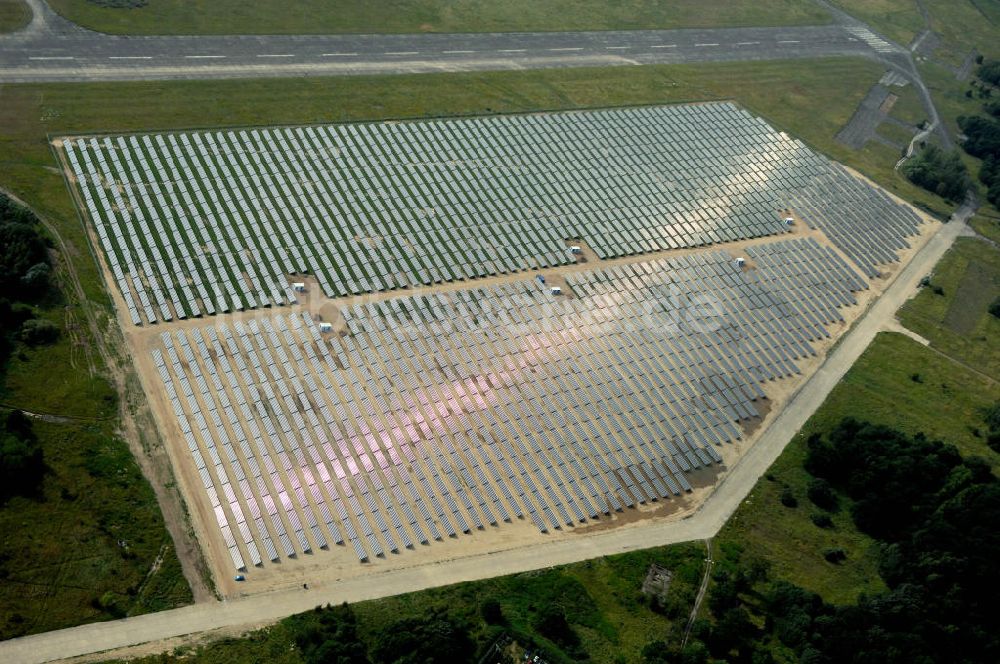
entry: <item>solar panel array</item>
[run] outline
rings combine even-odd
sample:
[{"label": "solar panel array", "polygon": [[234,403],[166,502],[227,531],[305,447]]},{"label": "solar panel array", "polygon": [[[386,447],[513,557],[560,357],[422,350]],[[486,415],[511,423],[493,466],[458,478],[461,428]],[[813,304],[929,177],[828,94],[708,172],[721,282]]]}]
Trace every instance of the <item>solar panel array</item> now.
[{"label": "solar panel array", "polygon": [[871,275],[877,263],[892,260],[920,221],[915,214],[850,176],[845,170],[730,103],[707,104],[464,119],[66,139],[63,144],[83,202],[134,324],[288,303],[296,299],[288,284],[289,274],[314,273],[326,295],[333,297],[573,263],[566,240],[583,239],[602,259],[783,233],[778,212],[794,203]]},{"label": "solar panel array", "polygon": [[866,284],[835,252],[811,239],[789,239],[755,245],[747,254],[754,268],[739,266],[728,253],[708,250],[677,258],[621,264],[572,274],[561,297],[535,279],[459,291],[451,295],[407,296],[342,308],[347,330],[324,335],[309,314],[290,313],[163,334],[153,357],[180,428],[236,569],[343,544],[361,560],[520,519],[531,520],[541,533],[589,521],[625,507],[680,495],[691,489],[691,474],[722,461],[726,443],[741,437],[740,422],[755,417],[768,380],[797,373],[797,360],[815,354],[812,345]]}]

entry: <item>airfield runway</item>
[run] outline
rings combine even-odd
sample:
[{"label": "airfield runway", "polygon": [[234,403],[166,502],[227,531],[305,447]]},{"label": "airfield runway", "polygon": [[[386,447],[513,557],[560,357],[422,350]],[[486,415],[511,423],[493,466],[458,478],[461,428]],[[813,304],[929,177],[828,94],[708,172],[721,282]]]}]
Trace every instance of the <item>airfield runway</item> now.
[{"label": "airfield runway", "polygon": [[35,15],[25,30],[0,37],[0,82],[93,81],[408,73],[676,63],[854,56],[889,58],[906,53],[862,26],[840,23],[825,26],[582,32],[359,35],[155,36],[112,36],[83,29],[55,14],[42,0],[27,0]]}]

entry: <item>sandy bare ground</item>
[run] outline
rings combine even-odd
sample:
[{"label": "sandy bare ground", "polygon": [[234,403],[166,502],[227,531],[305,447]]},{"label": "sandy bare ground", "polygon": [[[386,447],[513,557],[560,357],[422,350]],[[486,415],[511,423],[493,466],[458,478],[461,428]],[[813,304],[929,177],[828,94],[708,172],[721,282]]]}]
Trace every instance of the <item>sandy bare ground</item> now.
[{"label": "sandy bare ground", "polygon": [[[46,639],[51,646],[37,652],[18,647],[23,639],[0,645],[0,653],[7,650],[37,661],[158,640],[198,632],[263,623],[323,601],[351,601],[588,558],[613,552],[705,537],[714,534],[795,431],[788,422],[806,419],[870,340],[869,332],[852,331],[850,344],[838,342],[854,320],[884,324],[885,309],[891,315],[923,274],[951,242],[958,228],[925,223],[898,265],[890,269],[866,291],[858,294],[858,304],[842,311],[846,322],[831,330],[831,339],[815,345],[817,357],[799,361],[801,375],[764,385],[768,398],[765,418],[748,429],[743,440],[725,449],[726,464],[690,476],[695,491],[676,500],[656,502],[587,525],[543,535],[529,522],[515,522],[417,549],[361,566],[350,552],[324,551],[270,567],[267,574],[255,573],[253,586],[238,586],[229,580],[232,565],[185,447],[148,355],[163,330],[205,326],[205,320],[184,321],[141,329],[121,320],[129,350],[165,448],[175,470],[178,486],[190,509],[192,526],[227,601],[130,619],[129,635],[93,625],[26,639]],[[597,261],[591,254],[586,262],[545,271],[556,276],[621,263],[654,260],[662,255],[649,254],[610,261]],[[346,301],[331,301],[312,296],[298,307],[330,319]],[[711,247],[739,255],[748,244],[775,241],[774,237]],[[831,247],[822,234],[797,221],[794,236],[810,236]],[[217,317],[223,319],[263,317],[271,314],[267,310]],[[906,269],[917,277],[898,280],[899,268],[919,254],[919,259]],[[523,280],[525,273],[472,282]],[[457,290],[471,285],[458,282],[429,291]],[[127,311],[118,291],[111,290],[119,312]],[[839,359],[833,371],[826,357],[831,351]],[[875,300],[892,285],[894,297]],[[802,394],[822,377],[805,402]],[[403,293],[370,296],[367,301]],[[143,622],[143,628],[132,632],[136,621]],[[311,591],[300,590],[306,580]]]},{"label": "sandy bare ground", "polygon": [[160,651],[178,645],[177,637],[201,634],[265,624],[328,602],[359,601],[453,583],[547,567],[621,552],[710,537],[715,534],[801,426],[816,409],[902,303],[914,294],[920,278],[929,271],[963,230],[964,224],[953,222],[938,229],[889,286],[883,296],[867,308],[822,365],[792,395],[785,409],[769,422],[755,443],[693,516],[679,521],[653,520],[640,527],[617,528],[583,537],[552,541],[495,554],[472,556],[417,568],[397,570],[336,582],[274,592],[216,604],[202,604],[110,623],[99,623],[0,643],[0,658],[14,662],[42,662],[103,651],[105,658],[113,654],[107,651],[145,644],[139,652],[146,653]]},{"label": "sandy bare ground", "polygon": [[[415,569],[471,556],[494,554],[552,541],[576,539],[611,529],[640,527],[652,521],[679,521],[694,513],[766,429],[768,421],[753,423],[745,432],[745,438],[723,449],[725,464],[693,472],[688,478],[695,490],[674,499],[652,502],[573,527],[541,534],[530,520],[520,519],[388,555],[360,565],[351,547],[333,546],[253,569],[246,582],[235,582],[232,561],[152,359],[151,350],[161,347],[162,332],[203,328],[209,324],[266,318],[277,313],[309,312],[313,317],[335,323],[339,332],[344,326],[339,311],[350,304],[368,303],[409,294],[434,294],[522,281],[534,272],[520,272],[467,281],[445,283],[416,290],[410,289],[335,299],[325,298],[313,280],[304,276],[289,279],[307,282],[307,291],[293,307],[259,309],[142,327],[135,326],[123,316],[127,309],[119,291],[111,288],[131,361],[146,397],[149,413],[162,439],[160,454],[169,458],[176,483],[187,504],[193,536],[198,540],[219,593],[229,599],[290,588],[342,581],[398,569]],[[822,232],[810,228],[792,211],[782,211],[797,219],[787,234],[703,247],[601,260],[582,242],[583,254],[577,263],[543,270],[548,281],[565,286],[565,276],[577,272],[721,249],[735,256],[744,255],[747,247],[786,239],[810,237],[835,250],[850,265],[851,261],[827,240]],[[873,281],[869,290],[857,293],[858,305],[842,310],[846,322],[830,327],[831,338],[813,344],[818,355],[798,361],[801,375],[771,382],[763,387],[768,397],[767,419],[773,420],[808,376],[820,365],[829,349],[890,282],[898,265],[886,267],[884,277]],[[928,240],[938,224],[926,223],[901,260],[902,265]]]},{"label": "sandy bare ground", "polygon": [[[119,434],[127,443],[143,474],[151,484],[184,575],[196,602],[214,601],[217,595],[211,585],[210,573],[187,516],[184,499],[174,484],[173,467],[152,418],[143,389],[131,361],[132,349],[127,347],[122,332],[126,322],[122,320],[106,320],[91,307],[83,306],[87,324],[97,352],[102,356],[106,370],[120,397],[119,421],[121,428]],[[82,289],[72,269],[65,269],[70,278],[68,286],[80,302],[85,302]],[[108,280],[109,272],[103,254],[95,250],[105,278],[106,291],[120,297]],[[55,147],[63,172],[68,175],[72,173],[57,140]],[[85,209],[75,187],[68,187],[79,210]],[[99,246],[92,229],[88,225],[88,233],[92,248]],[[121,300],[115,299],[116,311],[121,315]],[[53,237],[60,238],[54,229],[50,229]]]}]

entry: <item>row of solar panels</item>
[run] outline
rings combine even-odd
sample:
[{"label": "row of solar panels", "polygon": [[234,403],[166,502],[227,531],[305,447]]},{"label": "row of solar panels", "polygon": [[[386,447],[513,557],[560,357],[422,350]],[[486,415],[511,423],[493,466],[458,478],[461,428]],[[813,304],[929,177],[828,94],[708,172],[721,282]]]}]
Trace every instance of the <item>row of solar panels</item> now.
[{"label": "row of solar panels", "polygon": [[[356,143],[374,174],[357,187],[337,184],[351,181],[358,169],[323,155],[343,155],[348,141],[367,134],[421,132],[420,123],[370,125],[358,130],[340,127],[165,135],[66,141],[66,149],[91,216],[134,323],[294,302],[286,281],[289,272],[314,272],[328,296],[383,290],[568,263],[566,238],[584,237],[601,258],[780,233],[775,212],[780,202],[818,180],[849,189],[854,179],[730,104],[683,109],[636,109],[573,115],[569,121],[559,114],[509,122],[502,117],[474,121],[499,153],[480,160],[472,171],[465,160],[435,161],[432,166],[397,175],[391,164],[427,165],[411,150],[383,141]],[[540,140],[538,131],[549,125],[565,132],[579,126],[605,130],[591,152],[581,155],[575,148],[589,139],[565,139],[565,150]],[[877,191],[852,198],[849,213],[876,227],[879,215],[864,210]],[[703,136],[716,130],[745,132],[745,147],[724,146]],[[481,169],[504,168],[512,161],[524,160],[516,174]],[[702,117],[702,129],[694,133],[681,120]],[[392,193],[386,205],[362,187]],[[534,146],[550,155],[545,159],[525,158]],[[267,147],[241,154],[243,144]],[[459,139],[442,128],[441,141]],[[453,149],[481,153],[479,147],[457,146]],[[889,235],[913,230],[892,226]]]},{"label": "row of solar panels", "polygon": [[[829,306],[850,301],[850,288],[864,285],[838,257],[814,242],[788,241],[757,247],[762,256],[781,256],[773,270],[762,257],[755,271],[742,271],[720,252],[591,271],[574,279],[572,302],[582,311],[617,284],[620,297],[675,281],[705,292],[719,292],[723,324],[708,330],[669,329],[677,304],[662,300],[648,326],[616,329],[596,337],[570,324],[553,325],[549,293],[530,282],[495,287],[494,307],[515,293],[531,299],[517,303],[518,323],[461,336],[433,332],[433,325],[383,325],[382,313],[402,310],[421,312],[428,298],[399,298],[352,309],[348,314],[357,331],[329,344],[308,316],[277,317],[198,331],[163,335],[167,358],[160,371],[175,396],[174,407],[190,447],[212,462],[200,469],[228,545],[234,524],[244,541],[232,544],[257,565],[261,550],[278,553],[273,540],[307,551],[330,543],[350,542],[360,559],[522,516],[546,531],[640,502],[668,497],[691,487],[684,473],[722,459],[715,447],[741,435],[735,423],[758,414],[753,401],[764,395],[758,382],[796,371],[794,360],[810,353],[812,326],[830,320]],[[824,273],[835,276],[824,290],[818,287]],[[604,294],[583,293],[590,286],[604,288]],[[610,321],[618,312],[605,308]]]}]

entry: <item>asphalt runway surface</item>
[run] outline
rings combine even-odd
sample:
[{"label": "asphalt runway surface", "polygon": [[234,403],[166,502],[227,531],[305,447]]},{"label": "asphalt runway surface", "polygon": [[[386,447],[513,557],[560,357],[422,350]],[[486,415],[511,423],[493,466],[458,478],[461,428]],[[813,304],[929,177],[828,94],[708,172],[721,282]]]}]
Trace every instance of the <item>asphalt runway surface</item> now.
[{"label": "asphalt runway surface", "polygon": [[33,21],[22,31],[0,36],[0,82],[133,80],[409,73],[452,71],[502,70],[559,67],[658,64],[847,56],[890,57],[901,50],[858,25],[833,24],[824,26],[584,32],[359,35],[189,36],[116,36],[88,31],[59,17],[40,0],[27,0],[34,12]]}]

